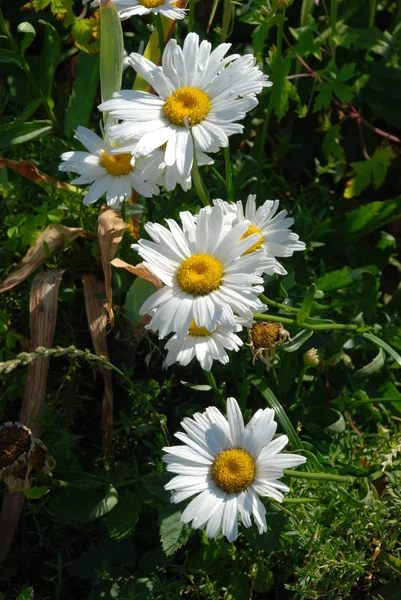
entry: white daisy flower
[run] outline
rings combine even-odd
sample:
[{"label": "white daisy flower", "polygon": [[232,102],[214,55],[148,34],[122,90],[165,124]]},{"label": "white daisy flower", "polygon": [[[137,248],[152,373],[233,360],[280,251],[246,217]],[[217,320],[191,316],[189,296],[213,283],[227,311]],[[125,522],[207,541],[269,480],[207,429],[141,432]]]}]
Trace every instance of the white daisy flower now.
[{"label": "white daisy flower", "polygon": [[192,418],[184,418],[181,424],[186,432],[174,434],[184,445],[162,448],[167,454],[162,458],[167,464],[167,470],[177,474],[164,488],[174,491],[170,501],[178,503],[197,494],[182,513],[181,520],[186,523],[192,522],[193,529],[206,527],[206,537],[215,538],[221,528],[224,536],[232,543],[237,538],[239,516],[245,528],[251,526],[251,514],[260,534],[267,531],[266,510],[258,496],[266,496],[282,503],[284,497],[281,491],[288,492],[290,488],[278,480],[283,476],[283,469],[297,466],[307,461],[304,457],[296,454],[284,454],[280,452],[288,443],[287,435],[281,435],[273,440],[277,425],[273,409],[258,409],[245,428],[240,408],[234,398],[227,398],[227,420],[216,407],[208,407],[204,413],[195,413]]},{"label": "white daisy flower", "polygon": [[176,335],[169,339],[165,347],[168,352],[165,361],[165,366],[170,366],[176,362],[183,366],[188,365],[195,356],[202,368],[207,371],[211,370],[214,360],[218,360],[221,364],[227,364],[230,359],[225,349],[237,352],[244,342],[235,334],[243,329],[239,324],[234,326],[217,324],[216,328],[212,332],[203,327],[197,327],[195,321],[192,321],[187,336],[181,339]]},{"label": "white daisy flower", "polygon": [[172,332],[177,333],[178,337],[186,337],[193,319],[197,326],[212,331],[217,327],[217,323],[236,325],[234,313],[245,318],[266,308],[257,297],[263,290],[261,277],[255,274],[256,270],[274,272],[275,263],[260,251],[244,256],[245,251],[257,241],[257,235],[241,239],[248,226],[248,222],[244,221],[232,227],[232,218],[226,215],[219,205],[209,210],[201,209],[196,221],[190,212],[180,212],[182,228],[173,220],[167,218],[168,229],[159,224],[147,223],[144,228],[154,241],[142,240],[132,246],[144,259],[146,267],[164,282],[165,286],[150,296],[140,308],[140,314],[150,314],[152,318],[147,328],[159,332],[160,339]]},{"label": "white daisy flower", "polygon": [[122,124],[110,126],[110,135],[129,143],[138,138],[137,153],[146,155],[154,149],[166,144],[165,159],[167,167],[175,165],[181,177],[190,177],[193,160],[193,139],[196,145],[196,151],[209,152],[228,145],[228,136],[242,132],[243,126],[238,123],[258,102],[255,96],[271,83],[257,66],[254,56],[225,55],[231,44],[220,44],[213,52],[209,42],[203,40],[200,44],[198,34],[190,33],[185,39],[182,51],[173,38],[168,42],[164,50],[161,68],[137,53],[130,54],[131,65],[155,90],[156,95],[145,92],[124,90],[115,93],[112,99],[101,104],[98,109],[109,112],[114,117],[122,120]]},{"label": "white daisy flower", "polygon": [[[256,234],[260,236],[255,244],[247,250],[247,253],[251,253],[259,249],[261,249],[271,258],[292,256],[295,251],[301,251],[305,250],[305,243],[299,240],[299,236],[288,229],[294,224],[294,219],[287,217],[287,211],[284,210],[276,214],[279,206],[279,200],[266,200],[263,205],[257,208],[256,203],[256,195],[249,195],[245,206],[245,210],[242,202],[230,203],[219,199],[213,200],[214,203],[221,205],[226,214],[234,215],[233,225],[247,219],[250,223],[244,237]],[[277,267],[277,273],[284,275],[288,273],[276,259]]]},{"label": "white daisy flower", "polygon": [[93,132],[86,128],[78,126],[75,137],[87,148],[88,152],[76,151],[62,153],[61,158],[64,162],[59,165],[59,170],[78,173],[79,177],[73,179],[71,183],[78,184],[92,184],[83,200],[84,204],[88,205],[98,200],[105,192],[107,204],[114,208],[119,208],[122,201],[129,199],[132,192],[132,188],[145,197],[149,197],[159,194],[159,189],[155,182],[155,178],[160,173],[158,170],[163,159],[163,152],[157,149],[151,156],[139,158],[135,156],[135,149],[133,145],[131,152],[114,153],[115,149]]},{"label": "white daisy flower", "polygon": [[[155,14],[159,14],[173,20],[183,19],[185,16],[187,11],[176,6],[176,0],[113,0],[121,20],[127,19],[133,16],[140,16],[151,13]],[[91,4],[93,8],[100,6],[100,0],[94,0]],[[87,3],[91,0],[83,0],[83,4]]]}]

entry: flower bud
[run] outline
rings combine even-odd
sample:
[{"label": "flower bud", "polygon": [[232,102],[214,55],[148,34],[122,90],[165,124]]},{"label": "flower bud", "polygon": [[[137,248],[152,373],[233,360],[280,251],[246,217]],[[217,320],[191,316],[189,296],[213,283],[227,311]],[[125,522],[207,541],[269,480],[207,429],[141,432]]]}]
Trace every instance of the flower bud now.
[{"label": "flower bud", "polygon": [[319,357],[318,352],[315,348],[312,348],[308,350],[308,351],[304,353],[303,358],[304,364],[309,367],[316,367],[319,365],[320,361]]},{"label": "flower bud", "polygon": [[273,7],[278,11],[283,11],[287,9],[293,4],[294,0],[273,0],[272,5],[273,3]]}]

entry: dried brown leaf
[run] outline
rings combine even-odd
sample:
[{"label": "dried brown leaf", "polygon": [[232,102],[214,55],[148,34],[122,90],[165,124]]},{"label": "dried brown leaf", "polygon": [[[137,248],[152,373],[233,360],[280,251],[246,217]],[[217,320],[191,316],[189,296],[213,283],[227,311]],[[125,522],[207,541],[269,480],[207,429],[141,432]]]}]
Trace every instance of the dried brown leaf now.
[{"label": "dried brown leaf", "polygon": [[132,265],[126,262],[119,258],[115,258],[109,263],[113,266],[117,268],[123,268],[135,275],[150,282],[158,289],[163,287],[162,281],[147,268],[144,262],[140,263],[137,265]]},{"label": "dried brown leaf", "polygon": [[48,186],[55,187],[60,190],[64,190],[73,193],[79,193],[81,189],[75,186],[58,180],[44,173],[37,168],[32,161],[28,160],[18,161],[2,158],[0,158],[0,168],[7,167],[22,176],[29,179],[41,187],[46,187]]},{"label": "dried brown leaf", "polygon": [[17,266],[16,268],[12,270],[4,281],[0,285],[0,292],[6,291],[14,287],[23,281],[39,266],[45,261],[46,257],[44,246],[45,243],[49,251],[52,252],[72,241],[85,231],[80,228],[73,228],[58,224],[51,224],[41,233],[33,246],[29,249],[27,253]]},{"label": "dried brown leaf", "polygon": [[[30,298],[30,315],[31,349],[35,349],[39,346],[50,348],[53,342],[57,313],[57,301],[59,287],[64,271],[61,269],[37,274],[32,283]],[[36,420],[43,406],[45,398],[47,378],[50,358],[41,357],[29,364],[23,402],[20,413],[19,421],[23,423],[28,424],[35,436],[39,434],[39,426]],[[13,541],[21,515],[26,495],[20,492],[13,492],[5,491],[0,516],[0,564],[8,554]]]},{"label": "dried brown leaf", "polygon": [[[33,279],[30,296],[30,315],[31,351],[39,347],[52,348],[57,316],[57,308],[58,292],[64,269],[58,269],[40,273]],[[19,421],[29,427],[36,437],[39,433],[39,428],[35,420],[42,408],[45,397],[48,370],[50,361],[49,357],[40,357],[29,364],[23,402],[20,414]]]},{"label": "dried brown leaf", "polygon": [[[93,275],[84,274],[82,277],[85,305],[89,328],[96,354],[99,356],[105,356],[109,362],[109,356],[106,337],[107,321],[107,312],[105,306],[106,302],[105,297],[105,283]],[[111,370],[107,369],[102,369],[102,373],[104,381],[104,393],[102,407],[102,428],[105,434],[106,446],[106,451],[110,452],[113,428],[113,397],[112,374]]]},{"label": "dried brown leaf", "polygon": [[114,325],[114,315],[112,307],[111,267],[110,262],[115,256],[118,246],[121,241],[125,231],[129,227],[118,213],[106,206],[103,206],[100,212],[98,220],[98,234],[101,257],[105,280],[106,298],[106,307],[111,325]]}]

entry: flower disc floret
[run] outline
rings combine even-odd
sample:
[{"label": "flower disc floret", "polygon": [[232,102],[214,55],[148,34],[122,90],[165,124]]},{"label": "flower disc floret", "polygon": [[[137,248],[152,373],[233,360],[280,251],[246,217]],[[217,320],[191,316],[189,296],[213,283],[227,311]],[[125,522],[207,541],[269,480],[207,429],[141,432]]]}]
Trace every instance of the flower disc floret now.
[{"label": "flower disc floret", "polygon": [[127,175],[133,170],[131,163],[133,158],[131,153],[126,153],[111,155],[109,155],[105,152],[103,152],[100,159],[100,165],[106,169],[110,175],[116,176]]},{"label": "flower disc floret", "polygon": [[199,327],[197,326],[195,321],[193,319],[192,322],[189,328],[188,335],[194,337],[208,337],[212,335],[213,334],[209,330],[204,327]]},{"label": "flower disc floret", "polygon": [[164,0],[139,0],[139,4],[140,4],[146,8],[150,9],[155,8],[164,4]]},{"label": "flower disc floret", "polygon": [[248,452],[240,448],[233,448],[222,452],[216,457],[212,467],[212,477],[216,484],[224,491],[231,494],[244,491],[254,481],[256,469],[255,461]]},{"label": "flower disc floret", "polygon": [[196,125],[202,122],[210,111],[211,107],[211,102],[207,93],[195,87],[180,87],[170,97],[165,100],[163,107],[163,111],[166,118],[175,125],[183,127],[187,125]]},{"label": "flower disc floret", "polygon": [[194,296],[203,296],[211,293],[219,288],[222,282],[224,271],[222,263],[215,257],[207,254],[199,253],[192,256],[184,260],[180,266],[177,273],[177,283],[182,290]]},{"label": "flower disc floret", "polygon": [[262,245],[264,240],[261,230],[257,227],[252,225],[250,225],[247,230],[244,234],[241,239],[245,239],[250,236],[254,234],[259,234],[260,238],[259,239],[253,246],[244,252],[245,255],[248,254],[252,253],[259,249]]}]

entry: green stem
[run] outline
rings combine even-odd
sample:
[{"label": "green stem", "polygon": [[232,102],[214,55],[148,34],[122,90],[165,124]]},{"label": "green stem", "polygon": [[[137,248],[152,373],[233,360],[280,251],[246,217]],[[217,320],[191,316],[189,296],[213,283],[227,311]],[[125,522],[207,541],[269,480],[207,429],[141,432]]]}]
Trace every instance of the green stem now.
[{"label": "green stem", "polygon": [[161,15],[158,13],[154,15],[155,19],[155,25],[157,30],[159,42],[159,46],[161,54],[163,54],[165,43],[163,24],[161,19]]},{"label": "green stem", "polygon": [[330,481],[342,483],[352,483],[357,479],[352,476],[344,476],[332,474],[324,473],[319,473],[299,471],[294,470],[284,469],[283,473],[287,476],[300,479],[306,479],[326,481]]},{"label": "green stem", "polygon": [[193,163],[191,173],[192,179],[197,193],[204,206],[209,206],[211,203],[207,192],[205,188],[200,175],[198,166],[197,161],[195,145],[194,139],[192,137],[193,147]]},{"label": "green stem", "polygon": [[195,0],[189,0],[189,8],[188,27],[188,33],[192,32],[194,27],[195,7]]},{"label": "green stem", "polygon": [[[261,135],[259,150],[259,164],[260,168],[263,163],[265,146],[267,135],[268,126],[273,109],[273,96],[270,92],[269,103],[265,115]],[[275,60],[279,61],[281,59],[285,17],[285,10],[279,14],[279,19],[277,33],[276,45]]]},{"label": "green stem", "polygon": [[262,301],[267,305],[275,308],[284,310],[288,312],[298,313],[300,310],[300,308],[295,307],[288,305],[282,304],[273,300],[272,300],[263,294],[259,296]]},{"label": "green stem", "polygon": [[232,174],[230,154],[230,151],[229,147],[224,148],[225,164],[225,170],[226,184],[228,199],[229,203],[234,201],[234,191]]},{"label": "green stem", "polygon": [[213,374],[209,371],[203,370],[205,376],[209,384],[214,392],[223,403],[225,408],[226,402],[224,397],[218,388]]},{"label": "green stem", "polygon": [[337,33],[338,6],[338,0],[330,0],[330,14],[331,36],[331,41],[333,56],[335,59],[336,50],[336,46],[335,37]]},{"label": "green stem", "polygon": [[220,43],[225,42],[229,34],[230,26],[233,14],[233,5],[232,0],[224,0],[223,9],[222,26],[221,30],[222,30],[220,38]]},{"label": "green stem", "polygon": [[323,502],[318,498],[312,498],[304,497],[306,498],[299,497],[297,498],[285,498],[283,502],[285,504],[300,504],[311,503],[315,504]]},{"label": "green stem", "polygon": [[54,113],[51,103],[51,99],[44,96],[43,92],[31,71],[30,67],[24,56],[20,51],[18,44],[15,41],[5,21],[1,9],[0,12],[0,27],[8,41],[11,47],[19,56],[21,66],[32,88],[37,96],[41,101],[44,108],[52,124],[54,130],[57,135],[61,137],[65,137],[63,131]]},{"label": "green stem", "polygon": [[275,315],[263,314],[258,313],[254,313],[254,319],[261,321],[279,322],[284,324],[293,325],[302,329],[307,329],[315,331],[343,330],[349,330],[354,331],[359,329],[359,325],[353,324],[332,323],[324,324],[312,324],[303,322],[299,323],[293,320],[288,318]]},{"label": "green stem", "polygon": [[376,10],[377,2],[377,0],[369,0],[369,16],[368,27],[370,28],[374,28]]},{"label": "green stem", "polygon": [[298,403],[304,375],[306,374],[309,368],[309,366],[304,364],[302,368],[301,372],[298,378],[297,384],[294,401],[295,404]]}]

